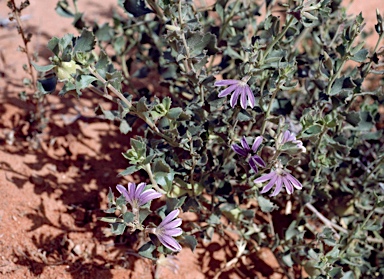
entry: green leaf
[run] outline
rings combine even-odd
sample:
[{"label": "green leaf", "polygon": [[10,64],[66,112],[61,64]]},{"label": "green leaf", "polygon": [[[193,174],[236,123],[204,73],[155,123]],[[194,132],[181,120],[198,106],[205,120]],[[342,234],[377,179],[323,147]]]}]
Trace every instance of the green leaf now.
[{"label": "green leaf", "polygon": [[243,60],[243,58],[235,51],[229,46],[228,45],[225,49],[224,54],[225,54],[231,57],[231,58]]},{"label": "green leaf", "polygon": [[[72,48],[72,43],[74,35],[72,34],[66,34],[61,38],[59,40],[59,47],[60,51],[64,54],[64,50],[66,50],[68,48]],[[70,59],[70,58],[68,59],[64,59],[64,61],[69,61]]]},{"label": "green leaf", "polygon": [[358,128],[355,128],[361,131],[367,131],[371,130],[374,125],[373,120],[371,114],[367,111],[359,111],[360,117],[361,120],[360,120]]},{"label": "green leaf", "polygon": [[170,97],[166,97],[162,100],[162,104],[163,104],[166,111],[169,111],[172,103],[172,101]]},{"label": "green leaf", "polygon": [[119,127],[121,133],[126,134],[132,131],[132,128],[131,127],[126,120],[122,120]]},{"label": "green leaf", "polygon": [[250,114],[246,111],[245,110],[241,110],[238,114],[237,116],[237,120],[240,122],[250,121],[253,118],[251,114]]},{"label": "green leaf", "polygon": [[294,263],[291,256],[291,252],[290,254],[288,250],[288,253],[284,253],[286,254],[282,256],[282,260],[286,266],[287,265],[288,267],[292,267]]},{"label": "green leaf", "polygon": [[329,272],[328,275],[332,277],[330,278],[341,278],[343,274],[342,268],[340,267],[336,267],[332,268]]},{"label": "green leaf", "polygon": [[59,1],[56,6],[55,10],[57,13],[59,15],[63,17],[72,18],[74,16],[73,12],[69,9],[69,5],[68,5],[67,1],[63,0],[65,1]]},{"label": "green leaf", "polygon": [[96,38],[100,41],[109,41],[112,39],[114,31],[113,30],[109,25],[109,23],[105,23],[97,30],[95,34]]},{"label": "green leaf", "polygon": [[213,225],[220,224],[221,222],[220,218],[218,218],[220,217],[214,214],[213,214],[208,218],[207,223]]},{"label": "green leaf", "polygon": [[377,203],[377,207],[384,207],[384,201],[381,201]]},{"label": "green leaf", "polygon": [[115,234],[116,235],[122,235],[124,233],[126,226],[126,224],[124,223],[113,223],[115,224],[111,224],[111,233]]},{"label": "green leaf", "polygon": [[122,87],[122,83],[124,79],[123,75],[122,75],[121,71],[115,71],[112,73],[107,72],[106,74],[106,78],[109,83],[119,91],[121,91]]},{"label": "green leaf", "polygon": [[218,0],[215,5],[215,10],[218,14],[220,18],[221,21],[224,22],[224,18],[225,14],[224,9],[222,5],[221,6]]},{"label": "green leaf", "polygon": [[79,90],[83,89],[88,88],[89,85],[93,82],[97,80],[98,79],[93,76],[89,75],[80,75],[80,80],[76,82],[76,86],[77,90]]},{"label": "green leaf", "polygon": [[99,59],[96,64],[95,67],[102,76],[105,77],[106,69],[107,67],[110,63],[109,58],[104,51],[101,51],[99,58]]},{"label": "green leaf", "polygon": [[59,38],[55,37],[54,37],[50,39],[47,45],[48,49],[49,49],[57,56],[59,53],[59,40],[60,42]]},{"label": "green leaf", "polygon": [[261,210],[266,213],[268,212],[272,212],[274,210],[278,208],[278,207],[269,200],[261,196],[259,196],[257,197],[258,203],[259,205]]},{"label": "green leaf", "polygon": [[322,130],[322,126],[318,124],[315,124],[307,128],[303,131],[302,135],[303,139],[305,137],[309,137],[315,135],[320,134]]},{"label": "green leaf", "polygon": [[285,240],[287,241],[291,239],[295,236],[299,234],[300,233],[297,228],[297,222],[295,221],[293,221],[288,228],[285,233]]},{"label": "green leaf", "polygon": [[156,248],[157,247],[150,242],[149,242],[140,247],[138,253],[142,256],[149,259],[153,260],[157,260],[156,259],[153,255],[153,252]]},{"label": "green leaf", "polygon": [[124,220],[120,218],[114,217],[102,217],[98,218],[99,221],[111,223],[122,223]]},{"label": "green leaf", "polygon": [[44,66],[41,66],[37,64],[32,61],[33,62],[31,62],[33,66],[37,71],[42,72],[46,72],[54,68],[56,66],[53,64],[48,65]]},{"label": "green leaf", "polygon": [[139,220],[141,224],[152,212],[149,209],[145,208],[141,208],[139,212]]},{"label": "green leaf", "polygon": [[123,171],[118,174],[118,177],[125,176],[129,175],[135,172],[139,169],[137,166],[131,166],[127,168]]},{"label": "green leaf", "polygon": [[116,207],[114,207],[104,210],[105,213],[109,213],[110,214],[111,213],[115,213],[117,209]]},{"label": "green leaf", "polygon": [[197,56],[203,53],[203,50],[212,42],[216,42],[216,36],[209,32],[204,34],[204,35],[199,32],[193,32],[195,33],[190,32],[192,33],[187,33],[187,44],[190,50],[190,57],[192,58]]},{"label": "green leaf", "polygon": [[105,110],[100,106],[98,105],[95,110],[96,115],[104,115],[105,118],[112,121],[117,117],[118,112],[114,111]]},{"label": "green leaf", "polygon": [[60,96],[61,96],[70,91],[75,91],[76,89],[76,87],[74,83],[67,81],[64,85],[62,89],[60,90],[59,95]]},{"label": "green leaf", "polygon": [[341,279],[355,279],[355,277],[353,271],[349,271],[345,272],[343,276],[342,275]]},{"label": "green leaf", "polygon": [[135,17],[137,17],[150,13],[154,12],[153,11],[147,8],[144,0],[119,0],[119,5],[123,7],[126,11]]},{"label": "green leaf", "polygon": [[139,158],[146,155],[146,145],[143,141],[132,138],[130,141],[131,146],[136,152]]},{"label": "green leaf", "polygon": [[358,126],[359,122],[360,124],[361,118],[359,112],[351,111],[353,112],[349,112],[346,116],[346,121],[352,125],[354,126]]},{"label": "green leaf", "polygon": [[151,162],[156,155],[154,154],[147,156],[145,159],[142,164],[145,165],[149,163],[151,163]]},{"label": "green leaf", "polygon": [[296,154],[297,152],[297,143],[295,143],[291,141],[284,143],[282,147],[281,146],[281,151],[286,151],[295,150]]},{"label": "green leaf", "polygon": [[177,107],[179,108],[174,108],[170,109],[166,116],[171,119],[172,119],[176,120],[181,114],[183,110],[182,109],[182,108]]},{"label": "green leaf", "polygon": [[123,214],[123,218],[125,223],[129,223],[133,222],[135,215],[131,212],[127,212]]},{"label": "green leaf", "polygon": [[88,29],[83,29],[81,35],[76,40],[74,48],[74,52],[89,52],[93,50],[95,43],[95,37],[93,33],[93,32],[86,30]]},{"label": "green leaf", "polygon": [[343,87],[344,77],[342,77],[337,79],[336,79],[330,91],[330,96],[332,96],[336,95],[340,93]]},{"label": "green leaf", "polygon": [[125,199],[124,195],[120,195],[116,200],[116,206],[122,208],[125,206],[126,206],[127,201]]},{"label": "green leaf", "polygon": [[115,119],[115,115],[110,111],[106,110],[103,110],[103,113],[106,119],[113,121]]},{"label": "green leaf", "polygon": [[137,104],[136,107],[137,112],[147,112],[148,110],[148,108],[146,104],[146,99],[147,98],[144,97],[140,98],[140,99]]},{"label": "green leaf", "polygon": [[174,177],[174,173],[173,171],[171,172],[155,172],[154,175],[155,181],[160,185],[168,192],[172,190],[172,184]]},{"label": "green leaf", "polygon": [[373,224],[372,225],[368,225],[364,227],[365,230],[372,231],[378,231],[382,229],[382,226],[381,225]]},{"label": "green leaf", "polygon": [[171,170],[170,166],[162,159],[158,158],[160,159],[156,159],[153,166],[153,171],[156,172],[170,172]]},{"label": "green leaf", "polygon": [[108,202],[108,203],[112,205],[113,203],[114,205],[115,199],[114,194],[111,188],[109,186],[109,191],[107,196]]},{"label": "green leaf", "polygon": [[363,62],[367,59],[368,54],[368,50],[366,49],[363,49],[359,50],[352,58],[351,56],[351,60],[355,61],[360,63]]},{"label": "green leaf", "polygon": [[166,203],[166,211],[169,212],[173,211],[175,209],[179,208],[184,204],[186,197],[186,196],[183,197],[179,199],[177,198],[167,198]]},{"label": "green leaf", "polygon": [[192,251],[192,253],[195,249],[197,245],[197,241],[195,237],[192,235],[187,235],[183,237],[185,238],[184,239],[183,243],[187,245]]},{"label": "green leaf", "polygon": [[75,13],[73,22],[72,23],[73,26],[79,30],[81,30],[86,27],[86,25],[83,19],[84,13]]}]

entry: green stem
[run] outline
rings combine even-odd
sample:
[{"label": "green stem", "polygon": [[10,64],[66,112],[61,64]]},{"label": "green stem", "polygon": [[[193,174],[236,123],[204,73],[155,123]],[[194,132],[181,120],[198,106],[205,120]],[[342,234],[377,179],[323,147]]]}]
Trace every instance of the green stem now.
[{"label": "green stem", "polygon": [[212,69],[214,61],[216,57],[216,54],[210,56],[210,60],[209,64],[207,68],[207,73],[211,74]]},{"label": "green stem", "polygon": [[331,90],[333,85],[335,81],[339,76],[342,70],[343,69],[346,62],[346,61],[350,60],[345,56],[342,58],[342,62],[337,71],[331,78],[328,84],[327,91],[327,95],[330,95]]},{"label": "green stem", "polygon": [[340,257],[346,252],[349,247],[356,239],[354,236],[359,232],[361,228],[365,228],[364,227],[369,220],[372,216],[374,212],[375,208],[373,208],[368,214],[367,216],[363,222],[361,226],[355,226],[354,230],[350,233],[348,237],[348,241],[347,243],[340,252],[339,257]]},{"label": "green stem", "polygon": [[151,8],[155,11],[156,14],[162,22],[166,22],[167,20],[167,19],[164,15],[163,11],[161,9],[157,4],[156,1],[152,0],[147,0],[147,2]]},{"label": "green stem", "polygon": [[342,62],[338,69],[337,68],[337,72],[333,75],[332,76],[328,84],[327,91],[327,95],[330,95],[330,92],[335,81],[340,75],[340,74],[343,69],[345,64],[349,59],[350,51],[353,43],[359,33],[356,33],[354,37],[350,40],[344,56],[342,58]]},{"label": "green stem", "polygon": [[[383,40],[384,36],[384,31],[379,37],[379,38],[374,48],[373,53],[374,54],[376,53],[377,49],[379,46],[381,41]],[[363,75],[363,78],[367,76],[366,75],[369,73],[369,70],[372,65],[373,61],[371,60]]]},{"label": "green stem", "polygon": [[132,107],[132,103],[124,97],[122,93],[121,93],[114,87],[110,84],[98,73],[96,69],[95,69],[91,66],[88,67],[88,68],[91,74],[92,74],[100,81],[112,92],[125,104],[126,104],[128,108],[130,108]]},{"label": "green stem", "polygon": [[[92,74],[100,81],[112,92],[129,108],[133,107],[132,106],[132,103],[127,99],[114,87],[110,84],[91,66],[88,67],[88,68],[91,74]],[[176,147],[180,145],[172,139],[168,136],[164,135],[155,125],[149,118],[145,116],[141,113],[136,113],[133,111],[128,112],[133,115],[135,115],[144,121],[151,129],[155,134],[161,137],[167,141],[171,146]],[[104,93],[99,92],[96,88],[91,89],[91,90],[99,95],[112,101],[116,101],[116,99],[109,95]]]},{"label": "green stem", "polygon": [[179,0],[178,7],[178,15],[180,27],[181,31],[180,32],[181,36],[184,46],[186,53],[186,57],[185,61],[186,71],[189,71],[189,68],[193,70],[194,73],[195,71],[193,64],[190,60],[190,52],[189,47],[187,43],[183,29],[184,25],[184,22],[182,16],[181,4],[182,0]]},{"label": "green stem", "polygon": [[[383,40],[384,36],[384,32],[382,33],[381,33],[375,46],[373,52],[373,56],[376,53],[377,49],[379,46],[381,41]],[[372,58],[368,65],[366,69],[363,74],[363,78],[365,78],[368,74],[371,67],[373,63]],[[350,102],[348,104],[346,108],[347,112],[349,110],[354,101],[356,96],[354,92]]]},{"label": "green stem", "polygon": [[232,10],[228,17],[226,18],[220,29],[219,38],[218,37],[218,42],[222,40],[221,39],[226,30],[228,25],[234,16],[235,14],[235,12],[240,1],[241,0],[236,0],[236,1]]},{"label": "green stem", "polygon": [[116,98],[112,96],[107,94],[96,87],[92,86],[92,87],[87,88],[94,93],[98,94],[98,95],[111,101],[118,104],[119,103],[117,98]]},{"label": "green stem", "polygon": [[144,164],[143,168],[147,173],[151,182],[152,185],[154,189],[158,192],[162,194],[166,194],[166,192],[160,188],[154,178],[154,176],[152,172],[150,164],[149,163],[145,165]]},{"label": "green stem", "polygon": [[28,40],[23,28],[22,25],[20,17],[20,9],[18,9],[14,0],[11,0],[13,6],[12,10],[14,19],[16,20],[18,27],[18,31],[22,38],[24,45],[24,53],[26,54],[27,58],[28,65],[29,71],[28,71],[31,77],[33,89],[36,93],[37,89],[36,82],[36,78],[34,74],[32,63],[29,54],[28,44],[29,40]]},{"label": "green stem", "polygon": [[122,54],[120,60],[121,58],[122,70],[124,74],[124,75],[127,79],[131,77],[130,76],[127,66],[125,58],[125,54]]},{"label": "green stem", "polygon": [[75,10],[76,15],[78,13],[77,0],[73,0],[73,3]]},{"label": "green stem", "polygon": [[190,174],[190,182],[192,190],[193,193],[192,194],[194,198],[196,196],[195,189],[194,172],[194,170],[196,166],[196,160],[193,148],[193,141],[192,136],[190,139],[189,137],[190,145],[190,154],[192,158],[192,164]]},{"label": "green stem", "polygon": [[[378,161],[374,169],[370,172],[367,174],[366,172],[365,176],[362,181],[362,185],[365,185],[366,182],[371,175],[377,171],[383,162],[384,160],[384,154],[383,156],[378,158],[373,162],[372,162],[371,166],[372,165],[376,163],[376,161]],[[370,167],[369,165],[368,170]]]},{"label": "green stem", "polygon": [[[278,41],[282,40],[281,39],[285,34],[288,30],[294,19],[292,15],[286,24],[286,25],[282,31],[272,42],[267,48],[265,52],[263,54],[259,62],[260,67],[264,63],[265,59]],[[262,126],[261,131],[261,135],[263,135],[265,131],[266,125],[267,122],[270,115],[271,107],[272,109],[273,102],[276,97],[277,93],[279,90],[279,86],[278,86],[273,93],[268,106]],[[280,80],[276,83],[280,84]]]},{"label": "green stem", "polygon": [[324,135],[327,131],[327,130],[326,128],[325,130],[323,126],[323,131],[321,133],[318,140],[317,145],[317,146],[314,157],[315,161],[317,161],[317,158],[320,150],[320,146],[322,139]]},{"label": "green stem", "polygon": [[348,234],[348,230],[347,230],[340,226],[334,223],[328,219],[317,210],[312,204],[308,203],[306,203],[305,206],[306,207],[312,212],[327,226],[331,228],[337,229],[339,231],[345,234]]},{"label": "green stem", "polygon": [[260,66],[264,64],[265,59],[278,41],[282,40],[281,39],[285,34],[288,30],[294,19],[294,18],[292,15],[286,24],[286,25],[282,31],[272,42],[267,48],[265,52],[263,54],[260,60],[259,64]]},{"label": "green stem", "polygon": [[275,88],[277,89],[274,91],[270,100],[270,102],[267,109],[264,120],[262,126],[261,131],[261,135],[263,135],[265,131],[266,125],[267,122],[270,115],[270,113],[274,99],[276,98],[277,93],[279,90],[279,88]]}]

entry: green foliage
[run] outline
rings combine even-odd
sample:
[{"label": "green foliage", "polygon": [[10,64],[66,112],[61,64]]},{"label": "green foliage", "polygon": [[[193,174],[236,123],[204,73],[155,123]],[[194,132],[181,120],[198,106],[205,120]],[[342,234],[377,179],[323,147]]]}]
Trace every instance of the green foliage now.
[{"label": "green foliage", "polygon": [[[80,33],[78,37],[68,34],[60,38],[52,38],[47,47],[54,53],[49,66],[34,66],[39,71],[54,70],[64,86],[59,94],[73,93],[79,97],[86,88],[115,103],[117,108],[111,112],[99,106],[95,112],[118,124],[122,133],[130,135],[130,148],[122,155],[127,161],[127,168],[118,175],[128,176],[141,170],[145,171],[153,187],[166,195],[166,205],[156,211],[162,216],[176,208],[198,212],[199,220],[192,225],[203,239],[211,239],[213,231],[220,232],[236,227],[237,236],[246,243],[242,255],[257,254],[257,246],[267,246],[274,252],[285,271],[290,272],[294,266],[301,266],[313,278],[366,278],[383,272],[383,268],[373,263],[383,255],[383,230],[383,160],[382,113],[383,99],[382,88],[367,92],[363,82],[382,58],[382,52],[368,50],[359,42],[364,22],[362,15],[352,18],[347,16],[339,1],[290,1],[279,8],[285,15],[279,18],[271,1],[267,1],[267,14],[264,20],[258,12],[265,8],[253,1],[217,1],[210,12],[197,8],[189,2],[150,1],[118,1],[126,15],[113,14],[113,23],[98,24],[82,21],[82,14],[71,9],[66,1],[59,1],[57,8],[58,13],[72,18]],[[282,193],[275,197],[265,198],[252,180],[277,168],[281,163],[303,184],[303,189],[287,197]],[[115,199],[111,191],[108,195],[108,213],[122,212],[121,217],[103,217],[102,221],[110,222],[112,233],[121,234],[128,228],[144,229],[141,225],[152,212],[149,208],[141,210],[137,218],[127,211],[125,198]],[[255,107],[244,109],[229,103],[228,97],[219,98],[214,82],[221,75],[223,79],[240,80],[245,77],[255,98]],[[259,168],[260,175],[250,171],[248,164],[249,157],[243,158],[233,152],[231,145],[239,142],[242,136],[256,137],[263,136],[262,150],[258,153],[266,163],[266,168]],[[272,220],[264,223],[256,222],[256,218],[279,218],[279,209],[285,210],[291,224],[279,235],[275,233]],[[164,248],[156,246],[156,239],[139,248],[139,255],[155,260],[159,253],[170,253]],[[280,142],[285,130],[295,131],[298,141]],[[198,245],[193,235],[185,234],[181,242],[193,249]],[[380,42],[383,36],[383,22],[379,13],[376,28]],[[326,226],[309,220],[314,217],[319,218]],[[354,61],[359,67],[348,67],[347,61]],[[144,88],[135,88],[137,79],[143,83]],[[308,151],[301,154],[303,147]]]}]

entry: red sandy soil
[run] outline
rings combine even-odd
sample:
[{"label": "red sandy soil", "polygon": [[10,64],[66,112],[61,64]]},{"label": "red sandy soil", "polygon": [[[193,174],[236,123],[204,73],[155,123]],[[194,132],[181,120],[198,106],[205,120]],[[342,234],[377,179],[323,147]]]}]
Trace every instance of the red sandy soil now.
[{"label": "red sandy soil", "polygon": [[[70,96],[60,97],[53,95],[47,96],[45,103],[49,122],[43,133],[33,136],[28,134],[28,106],[17,96],[24,88],[21,80],[27,76],[21,67],[26,61],[25,54],[15,51],[22,43],[14,27],[0,27],[0,191],[0,278],[153,278],[154,269],[150,261],[137,257],[134,250],[140,243],[133,239],[105,235],[107,226],[96,219],[104,215],[102,209],[106,209],[106,195],[109,187],[113,187],[118,183],[127,184],[129,178],[137,181],[140,177],[118,178],[117,173],[128,166],[121,154],[129,148],[129,136],[121,135],[114,123],[95,117],[93,109],[101,100],[87,92],[80,100]],[[174,258],[179,268],[175,274],[164,267],[159,268],[160,278],[213,278],[236,254],[235,244],[231,236],[214,236],[213,242],[200,244],[194,253],[186,248]],[[30,46],[39,56],[39,64],[43,65],[50,55],[44,46],[52,36],[61,36],[66,33],[78,33],[71,25],[71,19],[59,17],[54,10],[57,1],[51,0],[31,1],[31,5],[23,13],[31,17],[22,23],[33,36]],[[267,249],[261,249],[258,257],[250,262],[240,261],[237,266],[241,272],[232,270],[223,273],[217,278],[284,278],[272,253]],[[79,0],[80,10],[86,10],[86,18],[104,22],[118,1],[111,0],[97,1]],[[375,8],[382,6],[382,0],[355,0],[349,13],[358,13],[361,9],[368,22],[366,30],[372,29],[376,19]],[[0,19],[7,17],[6,0],[0,0]],[[376,42],[377,33],[368,40],[371,46]],[[181,215],[185,220],[193,218],[191,214],[185,213]],[[109,103],[102,103],[106,108]]]}]

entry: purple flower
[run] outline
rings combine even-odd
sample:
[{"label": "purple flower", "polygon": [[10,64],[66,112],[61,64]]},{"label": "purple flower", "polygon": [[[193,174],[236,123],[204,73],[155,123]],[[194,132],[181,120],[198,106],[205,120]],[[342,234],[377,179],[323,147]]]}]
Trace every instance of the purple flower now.
[{"label": "purple flower", "polygon": [[122,194],[127,202],[131,204],[132,208],[138,209],[138,208],[152,200],[158,198],[162,196],[163,195],[159,193],[152,189],[144,190],[146,186],[146,183],[141,183],[136,187],[136,183],[129,182],[128,185],[127,190],[124,186],[120,185],[117,185],[116,187],[118,191]]},{"label": "purple flower", "polygon": [[287,142],[292,142],[296,144],[297,148],[301,150],[301,151],[305,153],[306,151],[305,147],[303,145],[302,141],[296,139],[296,135],[293,133],[287,130],[286,130],[282,136],[280,141],[281,145],[282,145]]},{"label": "purple flower", "polygon": [[302,184],[294,177],[289,173],[282,168],[281,163],[279,163],[276,169],[267,174],[265,174],[253,181],[256,183],[260,183],[264,182],[269,181],[264,187],[261,192],[262,194],[268,192],[275,184],[276,186],[274,192],[269,196],[274,196],[278,195],[284,186],[288,194],[292,194],[295,188],[299,190],[302,189]]},{"label": "purple flower", "polygon": [[182,222],[181,218],[176,218],[178,215],[180,211],[177,209],[169,213],[154,231],[154,233],[162,244],[169,249],[175,252],[177,252],[182,249],[181,245],[172,237],[181,235],[183,231],[182,230],[182,229],[178,227],[180,226]]},{"label": "purple flower", "polygon": [[234,107],[238,101],[239,95],[240,97],[240,103],[242,108],[246,110],[248,102],[251,108],[253,108],[255,104],[255,99],[253,93],[247,83],[250,77],[249,76],[245,76],[241,81],[237,80],[224,80],[216,81],[213,86],[230,86],[219,93],[218,97],[224,97],[232,93],[233,92],[232,97],[231,95],[230,103],[231,107]]},{"label": "purple flower", "polygon": [[245,137],[243,136],[242,140],[241,138],[241,143],[242,147],[236,144],[231,145],[231,148],[238,154],[244,157],[247,157],[249,153],[251,155],[248,162],[250,166],[254,171],[256,173],[258,173],[258,169],[257,166],[265,167],[266,165],[262,158],[256,154],[255,154],[257,151],[261,143],[262,143],[263,137],[261,136],[256,137],[251,149],[248,144]]}]

